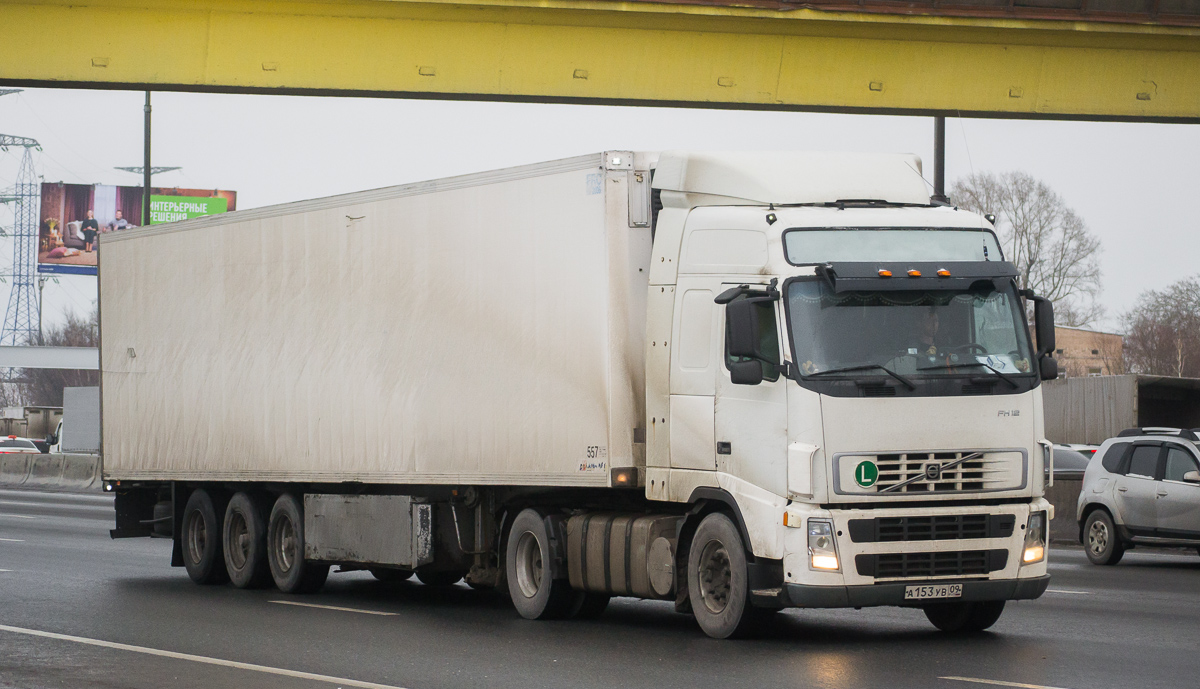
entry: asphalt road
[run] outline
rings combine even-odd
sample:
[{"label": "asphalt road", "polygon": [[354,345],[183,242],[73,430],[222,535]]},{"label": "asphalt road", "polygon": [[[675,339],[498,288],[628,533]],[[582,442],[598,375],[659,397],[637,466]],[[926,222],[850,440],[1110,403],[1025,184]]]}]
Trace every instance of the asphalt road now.
[{"label": "asphalt road", "polygon": [[973,636],[949,636],[936,632],[917,609],[785,611],[754,640],[718,641],[705,637],[690,617],[674,613],[671,604],[617,599],[598,621],[531,622],[521,619],[502,597],[459,585],[438,591],[415,582],[383,584],[363,573],[334,574],[321,594],[306,596],[193,585],[182,569],[169,567],[170,542],[145,539],[110,540],[112,502],[105,497],[0,490],[0,687],[204,688],[221,687],[403,687],[407,689],[577,687],[699,687],[960,688],[1004,686],[1076,688],[1200,687],[1200,555],[1183,551],[1130,552],[1116,568],[1092,567],[1079,549],[1057,548],[1052,552],[1050,591],[1039,601],[1012,603],[991,632]]}]

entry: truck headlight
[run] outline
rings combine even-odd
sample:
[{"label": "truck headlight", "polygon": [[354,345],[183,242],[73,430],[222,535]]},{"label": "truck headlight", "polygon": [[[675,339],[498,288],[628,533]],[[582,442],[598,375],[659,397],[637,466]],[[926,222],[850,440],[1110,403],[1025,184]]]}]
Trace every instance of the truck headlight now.
[{"label": "truck headlight", "polygon": [[1030,564],[1042,561],[1045,557],[1046,539],[1046,511],[1039,511],[1031,514],[1027,526],[1022,559],[1022,564]]},{"label": "truck headlight", "polygon": [[836,541],[831,520],[823,519],[808,519],[808,547],[810,558],[810,567],[815,570],[835,571],[839,569]]}]

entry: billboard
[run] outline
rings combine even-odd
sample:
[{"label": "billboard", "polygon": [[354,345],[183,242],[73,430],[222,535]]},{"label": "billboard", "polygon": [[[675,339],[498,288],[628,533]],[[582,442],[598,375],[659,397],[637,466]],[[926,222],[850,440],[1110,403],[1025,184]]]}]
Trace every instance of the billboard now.
[{"label": "billboard", "polygon": [[[106,233],[126,230],[142,224],[143,188],[108,185],[91,185],[56,183],[42,183],[37,270],[42,273],[95,275],[97,270],[97,248]],[[150,225],[236,210],[236,191],[151,187]]]}]

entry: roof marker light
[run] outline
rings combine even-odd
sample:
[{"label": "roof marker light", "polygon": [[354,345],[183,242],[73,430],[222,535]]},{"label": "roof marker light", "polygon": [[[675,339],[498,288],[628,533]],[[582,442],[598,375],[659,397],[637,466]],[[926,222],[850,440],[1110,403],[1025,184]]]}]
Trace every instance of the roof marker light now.
[{"label": "roof marker light", "polygon": [[937,270],[937,275],[940,277],[950,277],[951,273],[947,270],[943,268]]},{"label": "roof marker light", "polygon": [[921,277],[921,273],[919,270],[911,269],[907,271],[908,277]]},{"label": "roof marker light", "polygon": [[888,270],[884,269],[879,269],[878,274],[881,277],[892,277],[892,272]]}]

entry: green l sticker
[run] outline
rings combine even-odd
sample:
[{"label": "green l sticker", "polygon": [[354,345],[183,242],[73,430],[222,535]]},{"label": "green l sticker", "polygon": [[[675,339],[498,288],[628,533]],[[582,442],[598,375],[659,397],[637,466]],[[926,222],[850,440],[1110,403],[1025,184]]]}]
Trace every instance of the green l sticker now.
[{"label": "green l sticker", "polygon": [[873,486],[878,478],[878,467],[871,461],[868,460],[860,462],[855,469],[854,476],[856,483],[863,488]]}]

